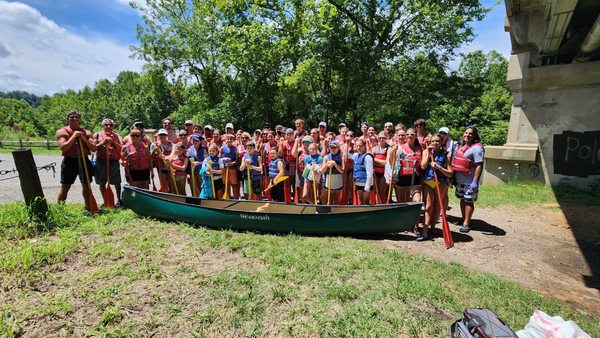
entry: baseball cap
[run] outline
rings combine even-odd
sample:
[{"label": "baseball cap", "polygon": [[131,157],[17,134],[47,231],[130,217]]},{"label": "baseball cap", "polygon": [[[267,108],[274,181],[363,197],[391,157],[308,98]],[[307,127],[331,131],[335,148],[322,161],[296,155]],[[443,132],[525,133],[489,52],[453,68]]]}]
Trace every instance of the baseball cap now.
[{"label": "baseball cap", "polygon": [[386,122],[384,125],[384,127],[388,127],[389,125],[389,127],[393,127],[393,123],[391,122]]},{"label": "baseball cap", "polygon": [[191,120],[189,119],[185,121],[184,124],[185,125],[192,125],[195,123]]},{"label": "baseball cap", "polygon": [[229,128],[234,129],[234,127],[232,123],[227,123],[225,127],[226,129]]},{"label": "baseball cap", "polygon": [[249,146],[254,147],[256,146],[256,145],[254,141],[250,141],[246,143],[246,147],[251,147]]},{"label": "baseball cap", "polygon": [[142,121],[135,121],[133,124],[134,127],[144,128],[144,125]]},{"label": "baseball cap", "polygon": [[327,128],[327,126],[326,122],[322,121],[321,121],[318,126],[320,127],[324,127]]},{"label": "baseball cap", "polygon": [[203,138],[200,134],[194,133],[196,134],[192,134],[192,136],[191,136],[193,140],[202,140]]},{"label": "baseball cap", "polygon": [[166,129],[162,129],[162,128],[158,130],[157,135],[168,135],[168,131],[167,133]]},{"label": "baseball cap", "polygon": [[441,132],[448,134],[450,133],[450,131],[448,127],[442,127],[440,128],[439,128],[438,132],[443,133]]},{"label": "baseball cap", "polygon": [[291,128],[288,128],[285,130],[286,134],[291,134],[295,131]]},{"label": "baseball cap", "polygon": [[302,141],[302,142],[306,142],[311,143],[313,142],[313,139],[311,137],[307,136],[303,138]]},{"label": "baseball cap", "polygon": [[207,129],[212,131],[213,129],[213,127],[211,125],[207,125],[203,128],[206,129]]},{"label": "baseball cap", "polygon": [[339,144],[337,140],[331,140],[333,141],[329,142],[329,147],[338,147],[339,149]]},{"label": "baseball cap", "polygon": [[344,123],[340,123],[338,126],[338,128],[341,127],[346,127],[346,124]]}]

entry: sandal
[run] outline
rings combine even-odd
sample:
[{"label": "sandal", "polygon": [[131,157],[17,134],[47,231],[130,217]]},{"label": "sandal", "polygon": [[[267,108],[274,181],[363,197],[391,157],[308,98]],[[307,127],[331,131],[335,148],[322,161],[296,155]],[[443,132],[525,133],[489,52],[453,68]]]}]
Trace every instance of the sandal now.
[{"label": "sandal", "polygon": [[459,231],[462,233],[468,233],[471,229],[469,225],[464,225],[464,224],[460,227]]}]

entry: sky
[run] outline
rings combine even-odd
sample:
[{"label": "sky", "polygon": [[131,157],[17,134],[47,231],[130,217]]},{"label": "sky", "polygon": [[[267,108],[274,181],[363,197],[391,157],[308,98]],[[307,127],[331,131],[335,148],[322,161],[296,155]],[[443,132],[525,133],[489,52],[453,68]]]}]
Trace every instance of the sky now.
[{"label": "sky", "polygon": [[[80,89],[87,85],[93,86],[96,81],[105,78],[112,81],[123,70],[141,71],[143,61],[132,58],[130,46],[136,44],[135,26],[142,21],[138,12],[130,7],[127,0],[30,0],[12,1],[0,0],[0,91],[22,90],[40,95],[62,92],[68,89]],[[507,57],[510,53],[510,42],[508,34],[504,32],[504,4],[495,0],[482,0],[486,7],[496,6],[483,21],[473,24],[477,36],[473,42],[462,47],[460,51],[466,53],[479,49],[486,51],[497,50]],[[458,60],[450,64],[450,68],[457,68]]]}]

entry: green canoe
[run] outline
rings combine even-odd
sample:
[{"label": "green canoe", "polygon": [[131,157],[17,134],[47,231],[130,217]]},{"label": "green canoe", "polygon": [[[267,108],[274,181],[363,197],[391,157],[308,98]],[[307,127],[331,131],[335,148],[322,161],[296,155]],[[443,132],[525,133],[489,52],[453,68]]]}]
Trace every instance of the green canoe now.
[{"label": "green canoe", "polygon": [[277,202],[237,200],[210,200],[158,192],[133,187],[125,186],[121,197],[128,208],[140,215],[171,221],[179,221],[211,228],[241,230],[275,233],[322,234],[394,233],[412,229],[418,217],[422,203],[402,203],[368,206],[318,206],[305,204],[293,205]]}]

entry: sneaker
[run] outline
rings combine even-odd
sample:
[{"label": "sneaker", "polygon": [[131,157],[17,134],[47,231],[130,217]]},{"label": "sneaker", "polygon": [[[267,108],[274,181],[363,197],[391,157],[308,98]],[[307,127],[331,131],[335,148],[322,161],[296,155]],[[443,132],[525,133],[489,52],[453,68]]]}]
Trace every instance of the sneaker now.
[{"label": "sneaker", "polygon": [[459,231],[462,233],[467,233],[471,230],[469,226],[464,224],[460,227]]},{"label": "sneaker", "polygon": [[417,243],[418,242],[426,241],[428,238],[429,237],[425,237],[420,234],[419,235],[416,239]]}]

